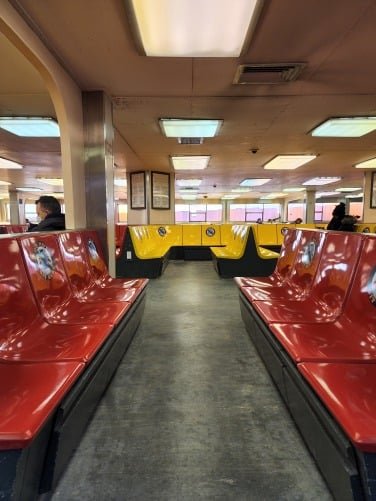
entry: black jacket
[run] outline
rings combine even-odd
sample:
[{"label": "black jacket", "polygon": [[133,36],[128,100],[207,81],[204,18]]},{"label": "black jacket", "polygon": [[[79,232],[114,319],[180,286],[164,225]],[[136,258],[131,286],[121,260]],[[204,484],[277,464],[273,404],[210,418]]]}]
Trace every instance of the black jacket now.
[{"label": "black jacket", "polygon": [[48,214],[40,223],[33,227],[29,229],[29,232],[50,231],[63,230],[65,229],[65,214]]}]

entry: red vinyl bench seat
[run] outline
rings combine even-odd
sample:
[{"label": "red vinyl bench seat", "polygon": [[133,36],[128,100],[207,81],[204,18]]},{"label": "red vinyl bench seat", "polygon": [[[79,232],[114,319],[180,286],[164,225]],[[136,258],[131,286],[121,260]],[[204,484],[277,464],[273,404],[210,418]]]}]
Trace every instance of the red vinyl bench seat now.
[{"label": "red vinyl bench seat", "polygon": [[345,431],[351,441],[360,451],[376,453],[376,364],[350,363],[315,363],[305,362],[298,365],[298,370],[309,383],[330,412]]},{"label": "red vinyl bench seat", "polygon": [[358,234],[350,233],[328,232],[324,240],[324,244],[318,255],[319,264],[311,287],[305,291],[303,300],[299,291],[297,300],[289,295],[286,288],[280,292],[286,296],[284,300],[271,296],[267,301],[252,300],[252,288],[242,288],[243,293],[252,303],[255,310],[267,324],[276,323],[311,323],[332,322],[336,320],[342,312],[347,293],[358,262],[362,241]]},{"label": "red vinyl bench seat", "polygon": [[65,271],[60,252],[59,246],[54,234],[36,234],[32,236],[18,237],[22,249],[30,281],[42,315],[48,323],[53,324],[91,325],[100,324],[115,325],[119,323],[126,311],[131,305],[127,302],[117,302],[99,301],[95,303],[81,302],[74,296]]}]

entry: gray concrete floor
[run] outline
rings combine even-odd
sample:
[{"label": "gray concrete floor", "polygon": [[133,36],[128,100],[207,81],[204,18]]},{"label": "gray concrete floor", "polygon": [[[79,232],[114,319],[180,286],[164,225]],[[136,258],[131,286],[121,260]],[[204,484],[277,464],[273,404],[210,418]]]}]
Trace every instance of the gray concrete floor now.
[{"label": "gray concrete floor", "polygon": [[246,333],[240,315],[237,289],[232,279],[219,279],[210,262],[194,262],[172,261],[161,278],[150,281],[144,318],[132,343],[53,496],[52,501],[199,500],[332,500],[331,496]]}]

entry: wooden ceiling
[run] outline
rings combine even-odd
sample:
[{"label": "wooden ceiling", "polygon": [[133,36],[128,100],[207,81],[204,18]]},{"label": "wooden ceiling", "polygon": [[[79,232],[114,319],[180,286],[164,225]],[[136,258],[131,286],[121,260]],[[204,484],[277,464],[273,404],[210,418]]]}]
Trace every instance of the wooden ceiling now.
[{"label": "wooden ceiling", "polygon": [[[218,197],[236,187],[245,177],[272,177],[272,181],[260,188],[261,192],[275,192],[287,187],[298,186],[312,176],[341,176],[343,180],[325,189],[363,185],[363,170],[353,168],[354,164],[376,156],[376,132],[357,138],[314,138],[308,132],[329,117],[361,115],[376,115],[376,45],[373,40],[376,23],[376,2],[372,0],[265,0],[257,28],[247,51],[239,58],[149,58],[139,54],[133,41],[123,0],[10,0],[11,4],[19,11],[77,83],[82,90],[103,90],[113,99],[115,128],[117,137],[115,159],[121,177],[125,168],[129,171],[141,169],[173,172],[169,159],[170,155],[211,155],[209,167],[203,171],[177,173],[177,178],[199,177],[203,179],[199,192],[210,197]],[[53,106],[42,80],[36,71],[4,36],[0,34],[0,57],[2,72],[0,80],[0,115],[56,115]],[[60,140],[23,139],[0,130],[0,156],[21,162],[26,167],[21,171],[1,171],[0,180],[7,180],[17,185],[40,187],[51,193],[51,187],[37,180],[37,176],[61,176]],[[158,122],[159,117],[218,118],[224,121],[218,136],[197,146],[183,146],[161,134]],[[302,62],[306,65],[297,81],[276,84],[242,85],[232,84],[239,64]],[[262,166],[276,154],[318,154],[316,159],[294,171],[265,171]],[[199,7],[204,0],[192,0],[192,8]]]}]

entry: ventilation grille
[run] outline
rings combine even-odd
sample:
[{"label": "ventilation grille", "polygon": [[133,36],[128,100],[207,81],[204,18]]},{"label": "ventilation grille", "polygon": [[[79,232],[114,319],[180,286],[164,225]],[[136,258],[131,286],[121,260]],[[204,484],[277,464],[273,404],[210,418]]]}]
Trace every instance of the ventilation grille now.
[{"label": "ventilation grille", "polygon": [[272,64],[252,64],[240,65],[237,70],[233,83],[236,84],[281,84],[293,81],[297,79],[306,65],[305,63],[274,63]]},{"label": "ventilation grille", "polygon": [[197,137],[180,137],[182,138],[178,138],[178,140],[179,144],[186,145],[199,145],[203,143],[203,138]]}]

